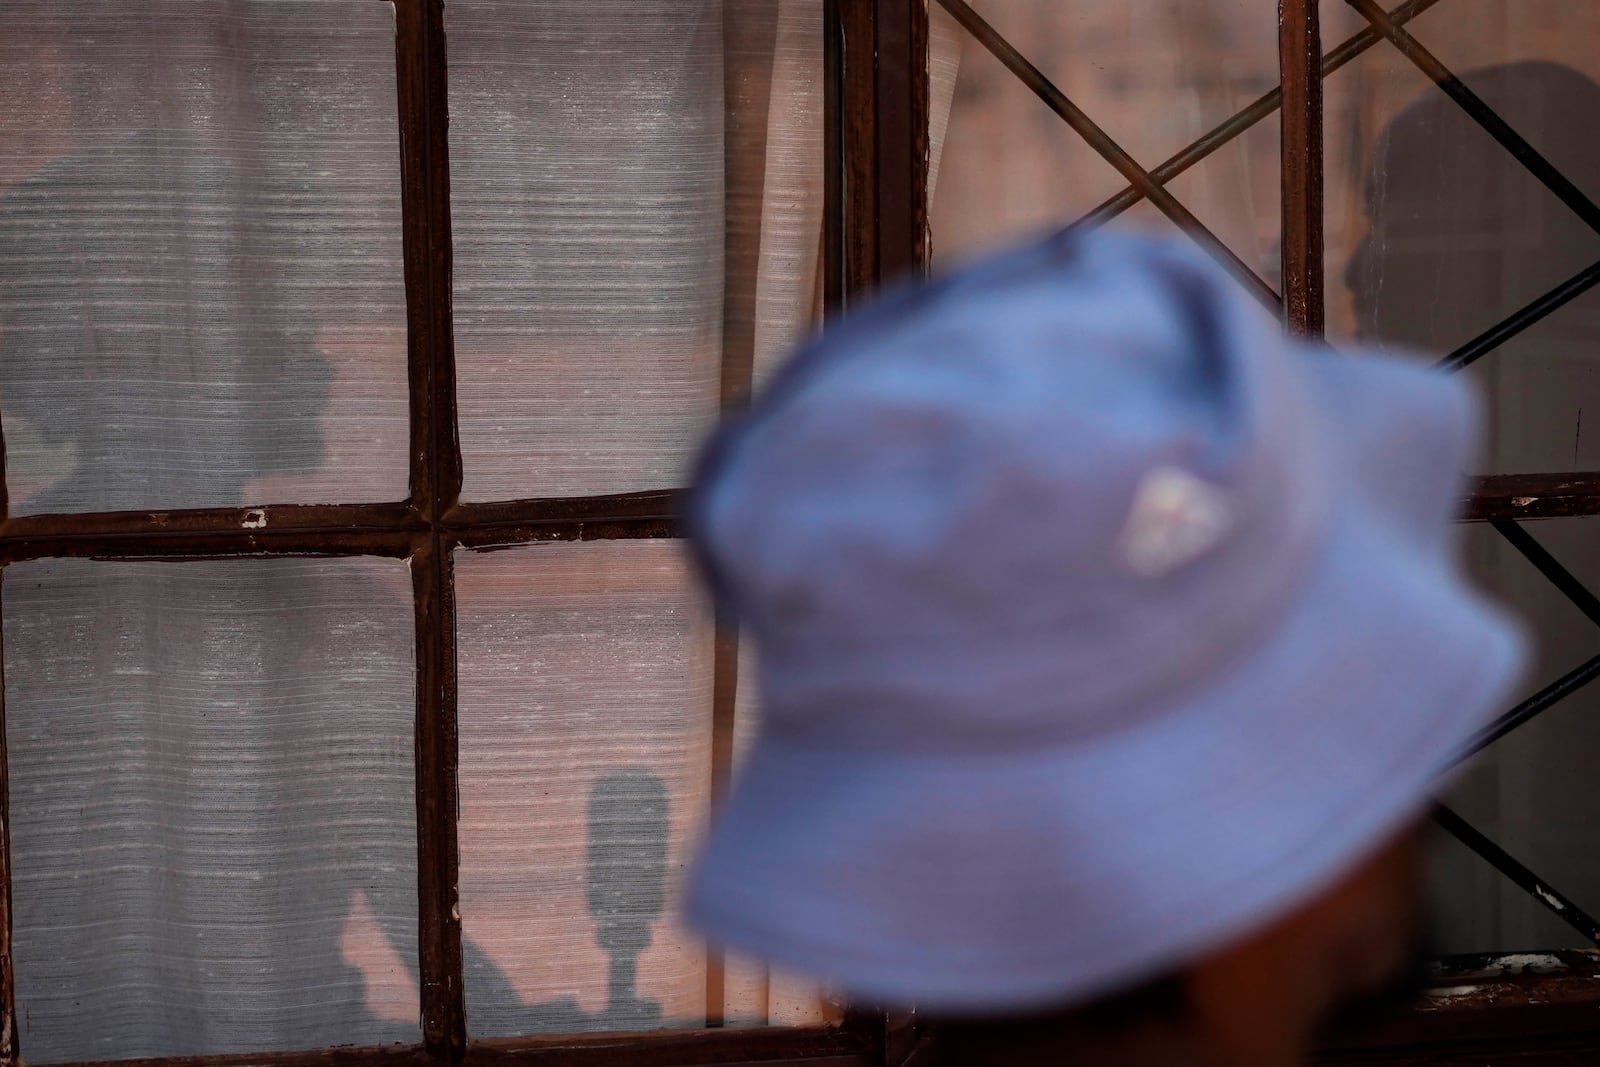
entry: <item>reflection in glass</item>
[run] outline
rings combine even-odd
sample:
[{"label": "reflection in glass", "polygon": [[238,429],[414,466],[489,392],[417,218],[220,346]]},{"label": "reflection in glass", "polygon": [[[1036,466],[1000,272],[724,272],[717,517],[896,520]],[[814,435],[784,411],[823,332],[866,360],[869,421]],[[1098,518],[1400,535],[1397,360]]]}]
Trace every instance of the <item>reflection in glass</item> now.
[{"label": "reflection in glass", "polygon": [[[1449,794],[1450,803],[1485,833],[1592,915],[1600,911],[1600,859],[1591,845],[1600,829],[1600,799],[1593,790],[1592,754],[1600,750],[1600,686],[1590,684],[1503,739],[1471,763]],[[1439,947],[1447,952],[1466,953],[1592,946],[1514,884],[1461,847],[1441,847],[1438,856],[1435,902]],[[1594,656],[1600,645],[1594,624],[1488,526],[1472,525],[1464,531],[1469,558],[1479,579],[1525,619],[1535,635],[1537,655],[1517,699],[1541,689]],[[1527,524],[1527,529],[1590,589],[1600,589],[1600,552],[1595,551],[1598,518],[1550,520]]]},{"label": "reflection in glass", "polygon": [[[1600,238],[1508,152],[1396,51],[1383,45],[1328,81],[1329,323],[1339,342],[1376,346],[1399,358],[1432,358],[1456,348],[1600,259]],[[1600,24],[1587,10],[1539,1],[1455,0],[1418,19],[1411,29],[1465,84],[1591,198],[1600,196],[1600,154],[1588,133],[1600,119],[1600,89],[1594,57],[1574,51]],[[1451,803],[1496,841],[1591,912],[1600,907],[1600,871],[1588,846],[1600,821],[1589,767],[1600,743],[1593,714],[1600,690],[1578,692],[1474,761],[1450,793]],[[1600,324],[1600,294],[1588,293],[1476,362],[1468,371],[1484,393],[1490,423],[1480,472],[1557,472],[1600,469],[1600,444],[1584,416],[1600,414],[1600,375],[1592,352]],[[1510,951],[1583,945],[1583,939],[1479,859],[1451,841],[1439,842],[1435,892],[1440,948],[1448,952]],[[1595,654],[1595,627],[1489,527],[1475,526],[1465,532],[1468,558],[1481,581],[1520,612],[1538,636],[1538,659],[1519,697],[1548,684]],[[1530,523],[1527,529],[1592,589],[1600,583],[1592,519]],[[1341,32],[1358,22],[1341,2],[1323,8]]]},{"label": "reflection in glass", "polygon": [[[1343,276],[1350,294],[1356,337],[1387,347],[1440,353],[1456,348],[1600,259],[1600,235],[1591,230],[1455,103],[1431,87],[1386,123],[1375,144],[1365,180],[1366,234],[1351,254]],[[1595,373],[1594,341],[1600,336],[1600,294],[1588,293],[1480,360],[1471,370],[1487,391],[1492,422],[1485,470],[1498,473],[1600,468],[1600,437],[1583,432],[1582,411],[1600,415],[1600,376]],[[1600,122],[1600,86],[1580,72],[1557,64],[1530,61],[1466,72],[1463,81],[1590,197],[1600,196],[1600,151],[1586,132]]]}]

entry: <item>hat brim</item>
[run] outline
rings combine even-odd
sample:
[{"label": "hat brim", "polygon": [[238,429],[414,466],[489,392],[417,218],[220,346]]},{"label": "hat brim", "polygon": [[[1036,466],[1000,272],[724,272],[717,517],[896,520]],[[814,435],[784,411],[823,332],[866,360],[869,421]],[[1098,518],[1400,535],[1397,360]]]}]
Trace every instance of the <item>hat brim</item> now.
[{"label": "hat brim", "polygon": [[1265,925],[1315,896],[1421,813],[1432,788],[1515,679],[1523,656],[1520,631],[1465,583],[1436,544],[1454,477],[1437,469],[1441,455],[1406,451],[1410,442],[1439,437],[1410,423],[1422,410],[1465,437],[1471,421],[1460,392],[1409,369],[1332,358],[1305,362],[1305,377],[1330,429],[1327,451],[1346,487],[1321,554],[1290,615],[1256,650],[1177,699],[1169,711],[1097,738],[1027,752],[931,753],[920,749],[859,751],[804,746],[763,734],[752,748],[690,886],[689,919],[715,940],[881,1003],[964,1011],[1017,1010],[1089,999],[1161,974]]}]

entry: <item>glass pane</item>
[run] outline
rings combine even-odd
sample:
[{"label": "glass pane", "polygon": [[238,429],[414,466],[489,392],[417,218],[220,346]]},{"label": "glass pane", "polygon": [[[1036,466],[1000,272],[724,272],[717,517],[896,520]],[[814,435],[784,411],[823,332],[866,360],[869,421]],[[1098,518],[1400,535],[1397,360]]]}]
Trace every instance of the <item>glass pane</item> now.
[{"label": "glass pane", "polygon": [[[1382,44],[1327,83],[1329,324],[1336,337],[1376,344],[1397,353],[1418,348],[1436,354],[1454,349],[1600,257],[1600,239],[1398,52]],[[1586,46],[1600,25],[1588,10],[1541,0],[1452,0],[1419,17],[1410,27],[1418,38],[1590,197],[1600,194],[1600,168],[1582,131],[1600,117],[1599,68]],[[1600,906],[1600,873],[1587,846],[1598,818],[1586,765],[1600,741],[1593,727],[1600,693],[1590,686],[1476,759],[1452,792],[1451,802],[1489,836],[1592,913]],[[1587,340],[1598,305],[1589,293],[1478,362],[1469,370],[1486,392],[1491,423],[1483,469],[1496,472],[1587,470],[1600,466],[1600,453],[1583,437],[1583,411],[1600,401]],[[1436,851],[1436,894],[1440,947],[1447,952],[1509,951],[1584,945],[1586,940],[1465,849],[1446,841]],[[1526,689],[1531,693],[1586,661],[1596,650],[1594,627],[1489,527],[1472,527],[1468,535],[1473,564],[1487,584],[1521,610],[1540,634],[1540,657]],[[1593,519],[1533,523],[1528,528],[1592,589],[1600,582]],[[1344,3],[1322,5],[1331,33],[1352,32],[1364,24]]]},{"label": "glass pane", "polygon": [[[1450,802],[1480,830],[1592,914],[1600,913],[1600,859],[1592,845],[1600,820],[1600,799],[1593,787],[1593,754],[1600,749],[1600,685],[1589,685],[1497,743],[1472,763],[1450,794]],[[1589,947],[1586,940],[1477,857],[1458,847],[1440,850],[1437,884],[1440,948],[1455,953]],[[1466,528],[1468,556],[1480,581],[1525,617],[1537,636],[1538,657],[1516,698],[1534,693],[1600,652],[1600,632],[1491,527],[1476,524]],[[1600,590],[1600,517],[1529,522],[1525,528],[1592,590]]]},{"label": "glass pane", "polygon": [[810,328],[820,312],[824,155],[823,6],[820,0],[723,0],[726,99],[725,268],[723,359],[725,378],[763,381]]},{"label": "glass pane", "polygon": [[[1418,349],[1435,354],[1452,351],[1600,259],[1600,238],[1397,51],[1384,43],[1329,80],[1327,88],[1329,322],[1335,337],[1367,340],[1395,351]],[[1450,0],[1422,15],[1409,26],[1414,35],[1590,198],[1600,198],[1600,158],[1589,132],[1600,120],[1600,63],[1590,45],[1600,29],[1600,8],[1548,0]],[[1600,411],[1600,374],[1596,373],[1593,339],[1600,327],[1600,293],[1591,291],[1474,364],[1469,372],[1487,392],[1492,425],[1483,469],[1493,473],[1600,469],[1600,437],[1583,427],[1583,413]],[[1331,23],[1344,30],[1360,25],[1344,3],[1329,1],[1323,6]]]},{"label": "glass pane", "polygon": [[399,499],[406,491],[406,387],[393,16],[388,6],[303,0],[79,0],[63,3],[6,2],[0,13],[0,310],[0,407],[6,428],[12,509],[17,513]]},{"label": "glass pane", "polygon": [[[971,5],[1142,165],[1153,168],[1277,85],[1276,5],[1259,0],[1138,0],[1121,4],[1074,5],[1042,0],[981,0]],[[952,26],[959,62],[943,151],[938,153],[931,220],[936,261],[949,264],[1004,242],[1066,225],[1091,211],[1125,187],[1124,179],[975,39]],[[1275,279],[1279,230],[1278,121],[1272,116],[1225,145],[1170,185],[1171,191],[1241,259],[1269,279]],[[934,75],[935,133],[940,122],[938,91],[944,66],[939,50],[941,14],[935,21]],[[1122,217],[1126,224],[1171,226],[1147,204]]]},{"label": "glass pane", "polygon": [[398,561],[362,559],[178,563],[50,561],[13,565],[4,577],[5,690],[10,780],[16,999],[22,1049],[31,1063],[280,1050],[418,1040],[413,640],[408,570]]},{"label": "glass pane", "polygon": [[724,365],[735,386],[766,351],[786,346],[813,314],[822,207],[821,0],[728,0],[686,6],[678,0],[462,0],[447,7],[451,60],[452,203],[455,249],[455,324],[466,500],[614,493],[682,485],[693,449],[716,412]]},{"label": "glass pane", "polygon": [[712,634],[710,614],[675,542],[551,543],[504,552],[459,554],[457,567],[460,709],[460,898],[466,944],[466,990],[469,1024],[474,1036],[705,1025],[707,989],[704,946],[675,920],[679,880],[710,801]]}]

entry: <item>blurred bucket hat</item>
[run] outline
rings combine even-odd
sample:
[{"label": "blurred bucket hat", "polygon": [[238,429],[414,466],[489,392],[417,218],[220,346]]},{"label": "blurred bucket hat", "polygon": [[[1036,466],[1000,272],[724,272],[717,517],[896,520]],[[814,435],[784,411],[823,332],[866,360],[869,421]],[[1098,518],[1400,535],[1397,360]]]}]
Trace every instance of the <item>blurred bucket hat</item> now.
[{"label": "blurred bucket hat", "polygon": [[687,511],[691,543],[718,597],[756,643],[763,720],[691,880],[688,915],[712,939],[879,1003],[952,1011],[1019,1010],[1091,999],[1155,976],[1276,919],[1316,894],[1421,812],[1435,782],[1516,678],[1524,653],[1519,628],[1469,586],[1456,563],[1451,526],[1475,439],[1474,401],[1462,383],[1416,365],[1294,342],[1207,260],[1179,245],[1119,233],[1056,237],[889,297],[831,329],[784,367],[747,412],[726,422],[705,451]]}]

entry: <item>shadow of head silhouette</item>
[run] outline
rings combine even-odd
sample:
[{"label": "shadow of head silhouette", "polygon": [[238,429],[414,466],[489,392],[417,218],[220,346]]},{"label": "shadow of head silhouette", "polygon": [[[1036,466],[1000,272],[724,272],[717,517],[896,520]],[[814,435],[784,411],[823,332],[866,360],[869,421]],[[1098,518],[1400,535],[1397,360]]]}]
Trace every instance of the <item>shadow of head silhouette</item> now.
[{"label": "shadow of head silhouette", "polygon": [[[287,160],[270,159],[207,126],[203,86],[182,96],[155,59],[153,30],[126,32],[140,18],[171,27],[172,8],[120,12],[102,0],[67,6],[25,1],[0,5],[0,93],[9,103],[0,126],[0,365],[0,389],[15,475],[31,464],[44,468],[35,488],[11,495],[13,507],[35,512],[236,505],[246,482],[266,474],[317,469],[324,457],[320,429],[333,368],[313,342],[317,326],[349,316],[334,285],[304,285],[307,234],[273,216],[273,206],[313,190]],[[185,47],[226,56],[228,27],[221,20],[213,30],[191,29]],[[247,85],[223,121],[248,112],[268,90]]]},{"label": "shadow of head silhouette", "polygon": [[[1370,231],[1352,254],[1345,273],[1359,338],[1374,345],[1442,352],[1454,350],[1600,259],[1600,237],[1456,103],[1435,89],[1393,117],[1377,139],[1363,192]],[[1489,400],[1488,472],[1558,471],[1600,460],[1582,445],[1581,410],[1600,406],[1600,376],[1593,374],[1595,343],[1600,337],[1600,293],[1590,291],[1477,362],[1469,371],[1485,385]],[[1486,68],[1464,75],[1462,81],[1588,197],[1600,199],[1600,145],[1591,133],[1600,125],[1600,86],[1576,69],[1549,62],[1529,61]]]},{"label": "shadow of head silhouette", "polygon": [[[1377,138],[1363,193],[1371,228],[1350,259],[1345,276],[1363,337],[1437,349],[1459,343],[1600,257],[1600,241],[1508,151],[1442,92],[1431,90],[1392,119]],[[1600,196],[1600,146],[1591,133],[1600,119],[1600,87],[1579,71],[1551,62],[1529,61],[1480,69],[1461,80],[1590,198]]]}]

